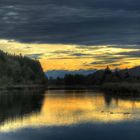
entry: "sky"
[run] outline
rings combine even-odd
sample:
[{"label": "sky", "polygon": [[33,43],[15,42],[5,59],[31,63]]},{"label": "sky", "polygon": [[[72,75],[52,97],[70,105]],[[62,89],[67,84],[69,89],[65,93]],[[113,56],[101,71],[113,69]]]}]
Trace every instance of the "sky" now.
[{"label": "sky", "polygon": [[0,0],[0,49],[13,54],[22,54],[33,59],[38,59],[41,63],[44,71],[53,70],[68,70],[91,69],[100,69],[105,67],[108,65],[113,68],[125,68],[140,65],[140,4],[140,0]]}]

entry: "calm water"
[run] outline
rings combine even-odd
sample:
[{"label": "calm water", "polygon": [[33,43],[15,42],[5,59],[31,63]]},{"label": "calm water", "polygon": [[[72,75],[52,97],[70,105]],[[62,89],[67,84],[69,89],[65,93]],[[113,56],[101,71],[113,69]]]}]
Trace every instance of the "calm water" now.
[{"label": "calm water", "polygon": [[106,96],[102,93],[91,91],[58,91],[45,91],[45,95],[43,91],[27,91],[5,92],[1,92],[0,97],[0,140],[106,140],[104,139],[113,140],[111,139],[118,140],[124,139],[131,140],[140,139],[140,99],[123,99]]}]

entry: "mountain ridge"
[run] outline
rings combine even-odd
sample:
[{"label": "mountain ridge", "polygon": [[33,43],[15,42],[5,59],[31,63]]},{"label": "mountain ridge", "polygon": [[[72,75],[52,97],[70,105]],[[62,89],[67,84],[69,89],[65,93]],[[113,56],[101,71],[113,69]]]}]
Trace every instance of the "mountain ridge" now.
[{"label": "mountain ridge", "polygon": [[81,69],[79,70],[50,70],[46,72],[45,73],[48,78],[54,78],[54,79],[58,77],[61,78],[65,78],[63,77],[67,74],[79,74],[86,75],[96,72],[96,70],[95,69],[91,70],[85,70]]}]

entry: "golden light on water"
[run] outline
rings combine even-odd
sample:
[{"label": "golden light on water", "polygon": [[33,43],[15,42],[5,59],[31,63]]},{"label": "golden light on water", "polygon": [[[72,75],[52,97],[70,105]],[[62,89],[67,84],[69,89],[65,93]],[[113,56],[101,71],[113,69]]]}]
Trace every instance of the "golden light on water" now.
[{"label": "golden light on water", "polygon": [[140,102],[138,101],[123,100],[119,99],[120,100],[112,99],[112,100],[109,105],[102,94],[93,95],[89,94],[81,95],[82,94],[77,95],[63,94],[59,95],[55,94],[46,94],[41,110],[39,113],[33,113],[22,118],[20,118],[9,120],[0,125],[0,131],[4,132],[15,131],[15,130],[24,128],[29,127],[33,127],[37,128],[45,126],[65,126],[76,125],[80,123],[88,123],[86,122],[95,123],[112,123],[131,120],[135,120],[140,119]]},{"label": "golden light on water", "polygon": [[108,65],[109,65],[113,68],[127,68],[135,66],[140,65],[140,61],[138,56],[133,55],[133,58],[131,54],[130,55],[122,54],[125,53],[133,53],[140,51],[138,48],[128,47],[127,49],[126,45],[124,48],[118,47],[107,45],[95,46],[97,45],[91,46],[87,46],[62,44],[49,44],[29,43],[22,43],[11,40],[0,40],[0,49],[5,51],[6,52],[14,54],[22,54],[31,58],[40,60],[41,63],[44,70],[44,71],[51,70],[58,70],[62,69],[69,70],[90,69],[98,69],[105,68],[107,64]]}]

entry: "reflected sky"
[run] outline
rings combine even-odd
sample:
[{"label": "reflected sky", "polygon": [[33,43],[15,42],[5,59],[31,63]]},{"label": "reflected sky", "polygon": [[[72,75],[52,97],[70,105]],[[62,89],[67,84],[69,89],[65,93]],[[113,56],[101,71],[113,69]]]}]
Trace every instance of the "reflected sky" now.
[{"label": "reflected sky", "polygon": [[130,99],[117,99],[110,97],[106,96],[102,93],[96,93],[92,91],[46,91],[45,97],[43,101],[42,102],[42,106],[39,112],[33,112],[27,115],[27,114],[21,117],[17,117],[15,118],[9,119],[0,124],[0,131],[3,132],[7,132],[16,131],[20,129],[27,128],[32,128],[53,127],[64,127],[78,125],[87,123],[90,124],[94,123],[99,124],[121,123],[128,121],[139,121],[140,119],[140,100],[138,99],[128,100]]}]

